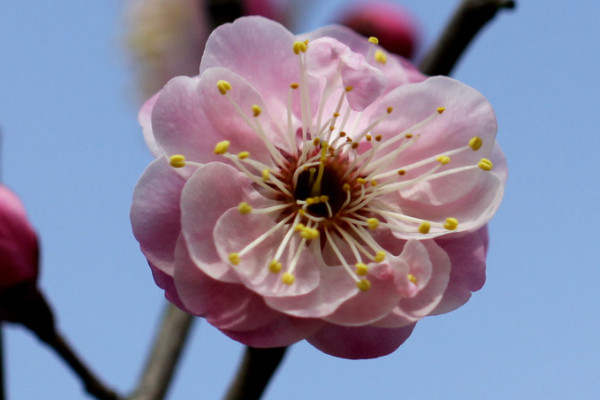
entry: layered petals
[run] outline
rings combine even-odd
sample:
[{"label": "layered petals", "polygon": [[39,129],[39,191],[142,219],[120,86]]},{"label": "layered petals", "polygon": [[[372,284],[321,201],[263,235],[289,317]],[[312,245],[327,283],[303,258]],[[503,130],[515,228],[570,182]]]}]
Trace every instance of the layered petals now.
[{"label": "layered petals", "polygon": [[250,16],[216,28],[208,41],[198,77],[176,77],[142,107],[139,118],[148,146],[158,159],[147,168],[135,189],[131,214],[134,234],[148,260],[156,282],[170,301],[192,314],[202,317],[229,337],[253,347],[286,346],[304,339],[330,355],[348,358],[372,358],[391,353],[409,337],[417,321],[429,315],[448,312],[464,304],[485,281],[486,225],[501,202],[507,171],[504,156],[496,143],[496,118],[490,105],[479,92],[447,77],[424,78],[409,62],[385,52],[374,39],[367,40],[342,27],[328,27],[296,37],[275,22]]}]

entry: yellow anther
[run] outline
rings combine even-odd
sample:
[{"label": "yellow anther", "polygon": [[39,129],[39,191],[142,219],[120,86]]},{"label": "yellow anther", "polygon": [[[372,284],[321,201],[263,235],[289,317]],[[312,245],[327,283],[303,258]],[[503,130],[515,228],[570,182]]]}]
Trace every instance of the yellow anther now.
[{"label": "yellow anther", "polygon": [[176,155],[171,156],[169,160],[169,164],[174,168],[181,168],[185,166],[185,158],[183,155],[179,154],[174,154]]},{"label": "yellow anther", "polygon": [[303,41],[304,44],[308,46],[309,42],[309,39],[307,39]]},{"label": "yellow anther", "polygon": [[450,230],[455,230],[458,226],[458,220],[455,218],[454,218],[450,217],[452,218],[447,218],[446,221],[443,226],[444,226],[445,229]]},{"label": "yellow anther", "polygon": [[336,112],[334,112],[333,115],[333,117],[338,118],[340,115],[340,113]]},{"label": "yellow anther", "polygon": [[230,253],[228,256],[230,262],[234,265],[238,265],[240,262],[240,257],[238,253]]},{"label": "yellow anther", "polygon": [[431,226],[430,222],[426,221],[425,221],[420,224],[418,229],[420,234],[425,234],[429,233]]},{"label": "yellow anther", "polygon": [[270,170],[268,169],[263,169],[262,172],[262,180],[266,182],[267,181],[269,180],[270,174]]},{"label": "yellow anther", "polygon": [[407,279],[414,284],[418,283],[417,282],[417,280],[416,276],[410,273],[408,274],[407,275]]},{"label": "yellow anther", "polygon": [[362,185],[366,184],[367,181],[363,178],[357,178],[357,183]]},{"label": "yellow anther", "polygon": [[367,291],[371,288],[371,284],[369,280],[365,279],[361,279],[361,280],[357,282],[357,287],[362,291]]},{"label": "yellow anther", "polygon": [[386,254],[384,251],[378,251],[375,256],[374,259],[375,262],[381,262],[385,260]]},{"label": "yellow anther", "polygon": [[401,169],[397,171],[398,175],[402,176],[406,174],[406,170],[402,169]]},{"label": "yellow anther", "polygon": [[298,232],[299,232],[305,229],[306,228],[304,224],[300,223],[298,223],[294,228],[295,231]]},{"label": "yellow anther", "polygon": [[252,106],[252,110],[253,114],[254,117],[258,117],[261,113],[262,112],[262,108],[256,104]]},{"label": "yellow anther", "polygon": [[289,273],[285,272],[287,273],[282,274],[282,276],[281,278],[283,283],[287,285],[289,285],[293,284],[295,280],[295,276],[293,274]]},{"label": "yellow anther", "polygon": [[377,186],[377,181],[375,180],[371,180],[370,183],[371,186]]},{"label": "yellow anther", "polygon": [[325,203],[323,202],[328,202],[329,198],[327,195],[322,195],[319,197],[319,201]]},{"label": "yellow anther", "polygon": [[313,141],[313,145],[316,146],[318,146],[320,142],[320,138],[315,138]]},{"label": "yellow anther", "polygon": [[238,154],[238,158],[241,159],[245,159],[249,157],[250,155],[251,154],[247,151],[243,151],[239,153]]},{"label": "yellow anther", "polygon": [[329,128],[330,131],[334,131],[335,130],[335,126],[333,125],[332,124]]},{"label": "yellow anther", "polygon": [[480,149],[483,143],[482,139],[480,137],[476,136],[469,140],[469,146],[470,146],[472,150],[476,151]]},{"label": "yellow anther", "polygon": [[349,92],[353,90],[353,87],[351,86],[347,86],[345,89],[346,92]]},{"label": "yellow anther", "polygon": [[389,108],[388,106],[386,110],[387,114],[391,114],[393,110],[393,107],[390,106]]},{"label": "yellow anther", "polygon": [[359,143],[357,142],[355,142],[351,144],[351,148],[353,149],[357,149],[359,147]]},{"label": "yellow anther", "polygon": [[305,53],[307,50],[307,43],[306,43],[302,41],[295,41],[293,45],[293,50],[295,54]]},{"label": "yellow anther", "polygon": [[275,259],[273,259],[268,265],[270,272],[275,273],[276,273],[280,272],[282,268],[282,264],[278,261]]},{"label": "yellow anther", "polygon": [[339,133],[340,138],[341,137],[345,137],[346,135],[346,133],[347,132],[343,131]]},{"label": "yellow anther", "polygon": [[312,240],[318,238],[319,236],[319,232],[317,229],[311,228],[305,227],[307,228],[302,229],[300,233],[301,237],[308,240]]},{"label": "yellow anther", "polygon": [[222,95],[225,95],[228,91],[232,89],[231,84],[228,82],[224,80],[219,80],[217,83],[217,87],[219,91]]},{"label": "yellow anther", "polygon": [[252,206],[251,206],[246,202],[241,202],[238,207],[238,211],[243,215],[248,214],[252,212]]},{"label": "yellow anther", "polygon": [[382,64],[385,64],[387,61],[387,56],[385,52],[379,49],[375,52],[374,57],[376,61]]},{"label": "yellow anther", "polygon": [[379,225],[379,220],[375,218],[369,218],[367,221],[368,228],[371,230],[375,230]]},{"label": "yellow anther", "polygon": [[377,45],[378,43],[379,45],[379,41],[377,37],[373,36],[369,37],[368,40],[369,42]]},{"label": "yellow anther", "polygon": [[365,138],[367,141],[371,141],[372,140],[372,136],[369,134],[368,133],[365,137]]},{"label": "yellow anther", "polygon": [[298,212],[301,216],[305,216],[306,215],[306,211],[303,209],[299,209]]},{"label": "yellow anther", "polygon": [[438,114],[442,114],[445,110],[447,108],[443,107],[438,107],[436,110]]},{"label": "yellow anther", "polygon": [[305,201],[307,205],[311,205],[315,203],[314,198],[307,198]]},{"label": "yellow anther", "polygon": [[366,264],[362,263],[357,263],[356,265],[355,263],[356,271],[355,269],[356,274],[360,276],[364,276],[367,275],[368,271],[368,267]]},{"label": "yellow anther", "polygon": [[488,171],[489,171],[493,168],[493,164],[491,160],[484,158],[482,158],[477,165],[479,165],[477,166],[483,170]]},{"label": "yellow anther", "polygon": [[346,137],[346,142],[348,143],[352,143],[353,141],[351,137]]},{"label": "yellow anther", "polygon": [[445,165],[449,163],[450,161],[450,157],[446,156],[439,156],[437,159],[438,162],[440,162],[440,164]]},{"label": "yellow anther", "polygon": [[408,133],[405,135],[405,138],[410,139],[414,136],[412,135],[414,134]]},{"label": "yellow anther", "polygon": [[351,187],[349,183],[344,183],[342,186],[342,190],[345,192],[349,192],[351,189]]},{"label": "yellow anther", "polygon": [[225,140],[220,142],[215,146],[214,153],[217,154],[225,154],[227,151],[229,147],[230,143],[228,140]]},{"label": "yellow anther", "polygon": [[290,84],[290,87],[295,90],[296,89],[298,89],[299,85],[298,83],[294,83]]},{"label": "yellow anther", "polygon": [[376,135],[375,138],[375,140],[379,142],[380,141],[382,140],[382,135]]}]

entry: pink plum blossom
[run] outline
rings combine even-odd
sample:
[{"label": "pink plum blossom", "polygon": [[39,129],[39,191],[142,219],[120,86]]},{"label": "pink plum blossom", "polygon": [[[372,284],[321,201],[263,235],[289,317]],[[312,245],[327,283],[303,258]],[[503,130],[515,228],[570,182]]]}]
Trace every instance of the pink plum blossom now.
[{"label": "pink plum blossom", "polygon": [[282,347],[304,339],[328,354],[348,358],[373,358],[391,353],[409,337],[417,321],[426,316],[450,311],[464,304],[485,282],[486,225],[500,204],[506,177],[505,159],[495,140],[497,125],[492,107],[478,91],[447,77],[426,78],[406,61],[383,50],[374,37],[368,40],[342,26],[327,27],[296,37],[279,24],[261,17],[246,17],[216,29],[208,40],[197,77],[176,77],[142,107],[139,118],[147,142],[155,157],[135,187],[131,212],[132,229],[150,265],[157,285],[164,289],[168,299],[190,313],[200,316],[235,340],[254,347]]},{"label": "pink plum blossom", "polygon": [[[38,266],[39,256],[37,236],[27,217],[24,207],[18,197],[9,189],[5,186],[0,184],[0,296],[22,285],[35,285],[38,275]],[[0,301],[0,320],[14,320],[11,304]]]}]

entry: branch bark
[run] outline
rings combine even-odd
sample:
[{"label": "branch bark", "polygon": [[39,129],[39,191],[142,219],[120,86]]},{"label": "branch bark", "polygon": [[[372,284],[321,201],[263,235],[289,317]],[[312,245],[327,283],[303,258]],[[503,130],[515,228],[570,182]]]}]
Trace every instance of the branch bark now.
[{"label": "branch bark", "polygon": [[478,32],[490,21],[491,21],[498,11],[502,9],[513,9],[516,5],[516,1],[498,0],[463,0],[434,46],[420,64],[419,70],[426,75],[449,75],[459,59]]},{"label": "branch bark", "polygon": [[287,349],[286,347],[261,349],[246,347],[246,350],[236,375],[225,397],[225,400],[258,400],[261,396],[284,356]]},{"label": "branch bark", "polygon": [[128,400],[161,400],[165,397],[178,363],[194,320],[193,316],[179,309],[170,303],[167,303],[160,330],[156,338],[151,352],[147,361],[145,369],[139,381],[138,386]]}]

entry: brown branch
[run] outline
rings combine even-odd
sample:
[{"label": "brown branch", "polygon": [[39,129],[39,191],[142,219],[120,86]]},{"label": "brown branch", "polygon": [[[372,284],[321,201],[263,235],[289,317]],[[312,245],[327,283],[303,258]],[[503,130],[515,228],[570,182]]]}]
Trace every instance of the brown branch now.
[{"label": "brown branch", "polygon": [[498,0],[463,0],[437,42],[420,64],[419,68],[421,72],[427,75],[449,75],[460,57],[476,35],[483,27],[487,23],[493,19],[493,18],[500,9],[513,9],[516,5],[516,1]]},{"label": "brown branch", "polygon": [[225,400],[258,400],[261,396],[284,356],[287,348],[286,347],[262,349],[247,347],[237,373],[226,395]]},{"label": "brown branch", "polygon": [[166,394],[175,371],[181,354],[184,347],[194,319],[192,316],[169,303],[166,307],[160,330],[156,338],[150,355],[147,361],[145,369],[139,381],[138,387],[128,400],[162,400]]}]

